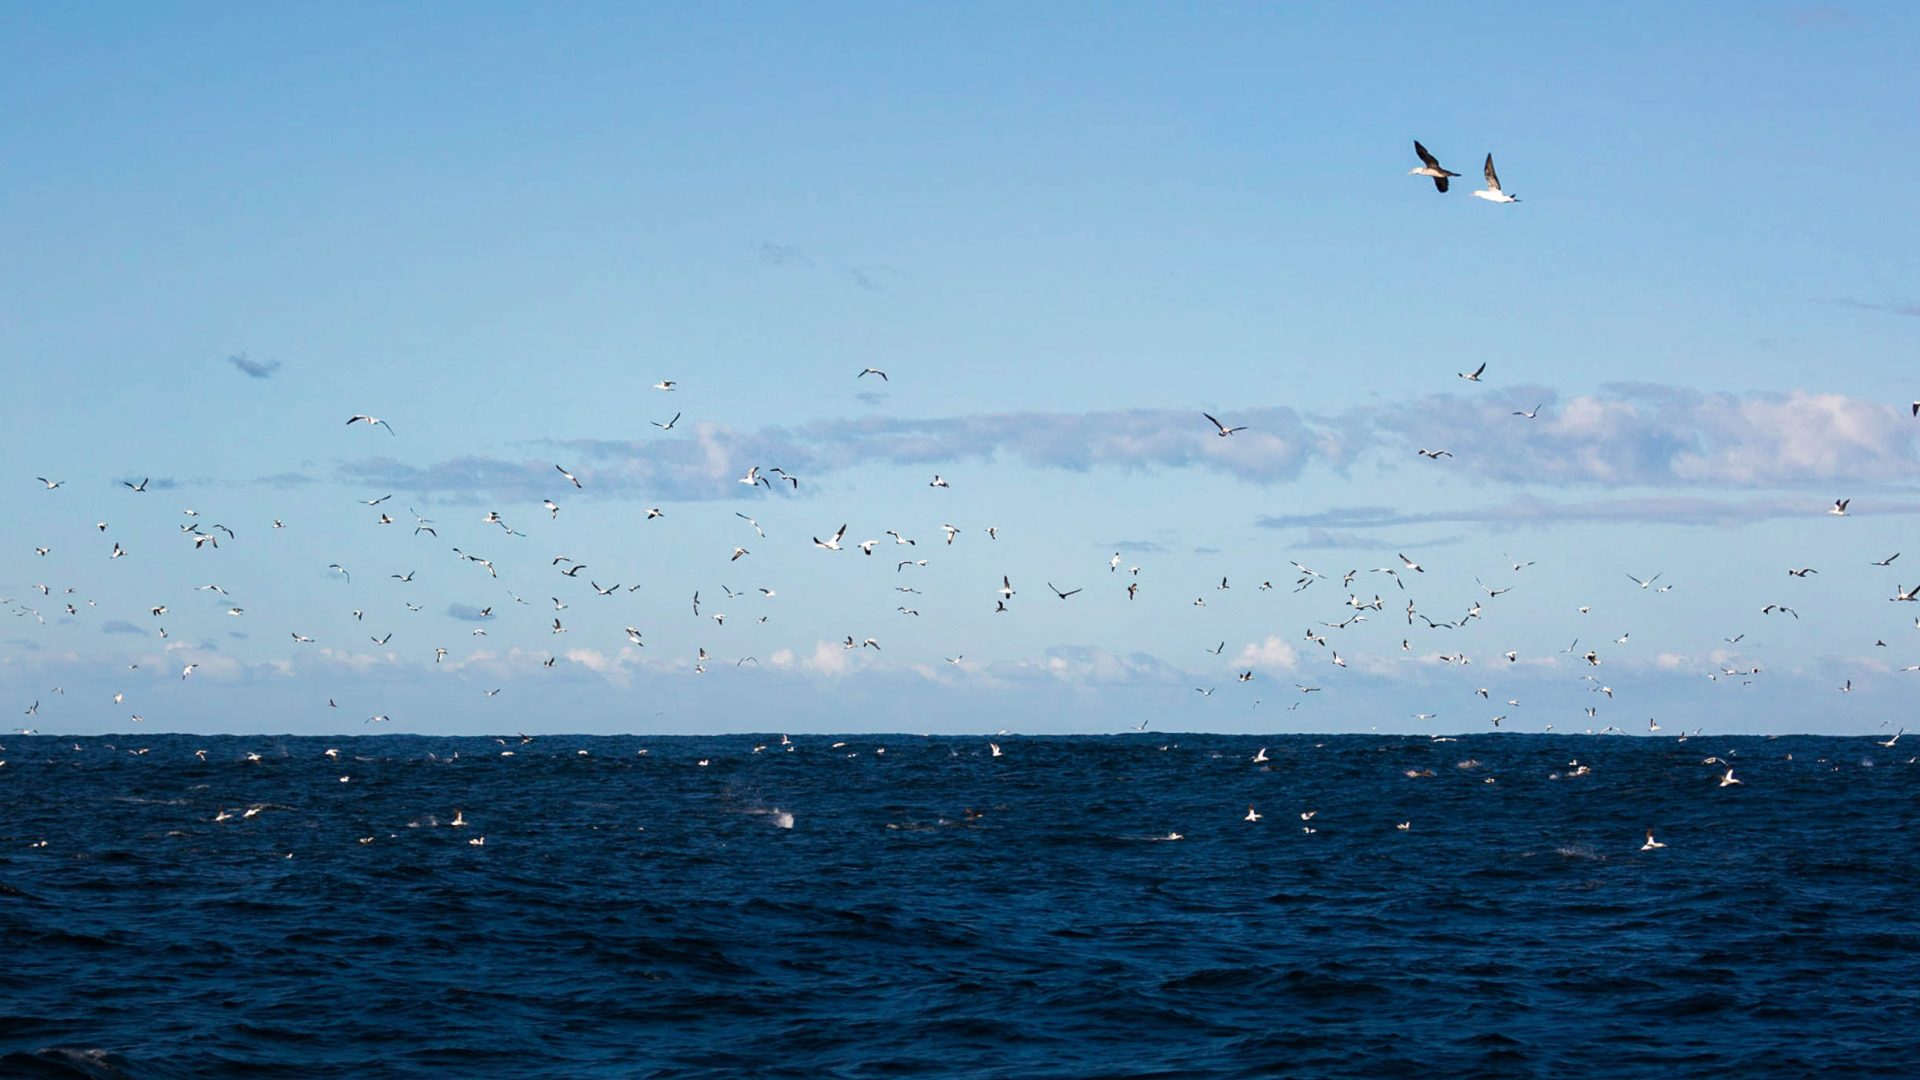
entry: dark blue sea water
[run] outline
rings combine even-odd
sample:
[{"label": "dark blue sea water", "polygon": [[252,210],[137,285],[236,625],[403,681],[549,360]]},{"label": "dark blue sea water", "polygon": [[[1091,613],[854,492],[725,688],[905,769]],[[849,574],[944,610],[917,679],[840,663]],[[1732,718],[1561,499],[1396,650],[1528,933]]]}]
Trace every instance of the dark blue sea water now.
[{"label": "dark blue sea water", "polygon": [[[1232,737],[1002,739],[998,759],[983,738],[817,737],[587,738],[11,737],[0,744],[0,1075],[113,1077],[1054,1077],[1920,1075],[1919,772],[1905,750],[1862,738]],[[1666,848],[1641,851],[1649,826]]]}]

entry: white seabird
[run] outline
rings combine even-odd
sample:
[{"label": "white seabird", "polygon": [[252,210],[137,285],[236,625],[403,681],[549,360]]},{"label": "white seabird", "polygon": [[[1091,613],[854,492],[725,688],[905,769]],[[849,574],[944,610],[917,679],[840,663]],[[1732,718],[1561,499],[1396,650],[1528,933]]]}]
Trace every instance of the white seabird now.
[{"label": "white seabird", "polygon": [[1483,170],[1488,188],[1471,192],[1473,196],[1497,203],[1512,203],[1520,201],[1518,197],[1507,194],[1502,190],[1495,168],[1491,152],[1486,157]]},{"label": "white seabird", "polygon": [[1247,429],[1245,425],[1228,427],[1209,414],[1203,412],[1203,416],[1215,425],[1218,435],[1224,438],[1236,432]]}]

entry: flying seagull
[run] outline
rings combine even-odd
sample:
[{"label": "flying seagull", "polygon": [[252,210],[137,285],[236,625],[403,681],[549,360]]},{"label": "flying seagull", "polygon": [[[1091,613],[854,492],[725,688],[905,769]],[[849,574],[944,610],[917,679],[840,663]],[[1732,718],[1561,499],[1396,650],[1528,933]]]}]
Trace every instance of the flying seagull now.
[{"label": "flying seagull", "polygon": [[1488,187],[1484,189],[1471,192],[1474,196],[1494,203],[1512,203],[1520,201],[1518,197],[1509,195],[1502,190],[1495,168],[1491,152],[1486,157],[1483,171]]},{"label": "flying seagull", "polygon": [[856,378],[863,377],[870,375],[876,375],[882,378],[883,382],[889,381],[887,373],[879,369],[871,367],[865,367]]},{"label": "flying seagull", "polygon": [[346,422],[346,426],[358,422],[364,422],[370,427],[377,425],[387,428],[390,435],[396,434],[388,422],[379,418],[363,414],[358,414],[350,417]]},{"label": "flying seagull", "polygon": [[1203,412],[1203,416],[1215,425],[1218,430],[1217,433],[1220,437],[1226,437],[1238,431],[1246,430],[1246,426],[1242,425],[1233,427],[1228,427],[1212,416]]},{"label": "flying seagull", "polygon": [[581,483],[576,476],[560,465],[556,464],[555,467],[558,472],[578,489],[582,487]]},{"label": "flying seagull", "polygon": [[1423,164],[1419,167],[1409,170],[1409,175],[1418,175],[1432,178],[1438,192],[1445,193],[1449,188],[1449,178],[1460,174],[1444,169],[1435,157],[1416,139],[1413,147]]},{"label": "flying seagull", "polygon": [[1478,382],[1482,381],[1482,376],[1486,368],[1487,364],[1483,361],[1477,368],[1470,372],[1457,373],[1460,378],[1469,381]]}]

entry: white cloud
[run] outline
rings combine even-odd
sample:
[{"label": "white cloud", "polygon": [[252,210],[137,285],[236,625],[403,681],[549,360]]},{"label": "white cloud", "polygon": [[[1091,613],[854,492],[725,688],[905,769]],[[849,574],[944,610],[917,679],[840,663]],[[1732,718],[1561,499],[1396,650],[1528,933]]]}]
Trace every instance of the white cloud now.
[{"label": "white cloud", "polygon": [[1292,644],[1276,636],[1268,636],[1263,643],[1247,643],[1236,657],[1236,666],[1266,671],[1280,670],[1295,671],[1298,665],[1297,651]]},{"label": "white cloud", "polygon": [[[1502,397],[1435,395],[1383,411],[1376,420],[1384,440],[1400,442],[1404,455],[1419,447],[1451,449],[1455,456],[1431,467],[1514,483],[1580,483],[1606,487],[1694,485],[1777,487],[1840,483],[1909,483],[1920,466],[1913,429],[1898,406],[1831,393],[1710,393],[1634,383],[1557,403],[1552,392],[1540,387],[1519,387]],[[1537,401],[1546,403],[1533,421],[1513,416],[1515,409],[1530,409]]]},{"label": "white cloud", "polygon": [[812,655],[804,661],[803,665],[807,670],[835,677],[845,675],[853,668],[850,654],[853,650],[846,649],[842,644],[823,640],[818,640],[815,645]]}]

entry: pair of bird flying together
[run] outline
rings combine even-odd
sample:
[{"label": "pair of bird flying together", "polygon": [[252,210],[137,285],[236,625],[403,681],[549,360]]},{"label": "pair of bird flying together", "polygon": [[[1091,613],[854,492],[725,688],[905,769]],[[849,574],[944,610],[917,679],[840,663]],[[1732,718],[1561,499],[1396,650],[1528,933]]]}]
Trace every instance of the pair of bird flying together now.
[{"label": "pair of bird flying together", "polygon": [[[1413,146],[1423,165],[1409,170],[1409,175],[1425,176],[1432,179],[1438,191],[1444,193],[1449,190],[1449,178],[1461,175],[1441,167],[1437,158],[1416,139]],[[1470,192],[1473,196],[1495,203],[1512,203],[1520,201],[1517,197],[1504,192],[1496,172],[1492,154],[1487,153],[1483,170],[1487,188]]]}]

